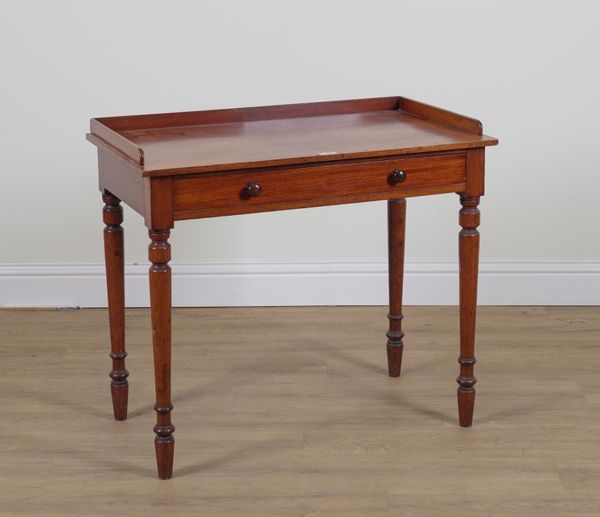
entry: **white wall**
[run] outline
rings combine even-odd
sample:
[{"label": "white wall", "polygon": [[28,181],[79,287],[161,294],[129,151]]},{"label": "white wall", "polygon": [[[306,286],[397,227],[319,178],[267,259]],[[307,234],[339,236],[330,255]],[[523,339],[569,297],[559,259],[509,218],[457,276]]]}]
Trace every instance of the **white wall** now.
[{"label": "white wall", "polygon": [[[2,241],[0,248],[0,285],[15,287],[15,276],[20,274],[36,288],[28,264],[59,265],[71,278],[79,266],[102,262],[100,200],[97,189],[95,148],[84,140],[90,117],[392,95],[408,96],[479,118],[486,133],[500,138],[501,145],[487,151],[487,194],[482,203],[482,261],[501,265],[517,261],[528,266],[555,260],[558,270],[579,274],[578,263],[586,261],[586,284],[600,280],[600,202],[599,117],[600,3],[592,1],[352,1],[348,0],[254,1],[92,1],[42,0],[5,3],[0,23],[0,142]],[[175,262],[297,262],[326,261],[334,265],[351,261],[382,264],[386,255],[385,203],[365,204],[177,223],[172,239]],[[457,196],[409,200],[407,260],[414,263],[456,260]],[[126,210],[127,263],[145,262],[147,238],[140,216]],[[0,304],[36,304],[17,297],[5,289]],[[561,302],[543,297],[533,303]]]}]

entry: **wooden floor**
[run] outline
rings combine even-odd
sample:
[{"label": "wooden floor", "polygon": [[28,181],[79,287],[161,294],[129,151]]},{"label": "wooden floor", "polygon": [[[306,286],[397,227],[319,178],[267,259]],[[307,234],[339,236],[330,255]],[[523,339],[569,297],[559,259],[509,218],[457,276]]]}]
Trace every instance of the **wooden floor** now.
[{"label": "wooden floor", "polygon": [[324,308],[181,309],[174,312],[174,422],[177,427],[174,480],[156,479],[153,446],[153,384],[148,310],[128,310],[128,340],[130,380],[130,418],[125,422],[113,422],[109,400],[107,315],[105,310],[0,312],[0,515],[15,516],[381,516],[543,516],[600,515],[600,308],[480,308],[476,374],[479,379],[474,428],[464,429],[457,425],[456,392],[458,336],[456,308],[412,307],[405,309],[406,342],[402,377],[387,378],[385,352],[386,308],[376,307]]}]

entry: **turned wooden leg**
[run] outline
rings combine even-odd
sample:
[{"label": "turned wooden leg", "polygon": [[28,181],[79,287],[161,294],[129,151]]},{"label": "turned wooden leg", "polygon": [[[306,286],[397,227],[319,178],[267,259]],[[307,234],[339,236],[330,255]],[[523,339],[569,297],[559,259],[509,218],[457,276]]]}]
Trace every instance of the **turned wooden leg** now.
[{"label": "turned wooden leg", "polygon": [[170,245],[168,241],[170,233],[169,229],[149,230],[151,242],[149,246],[149,259],[151,263],[149,275],[154,363],[155,376],[157,425],[153,428],[156,434],[155,441],[155,447],[159,479],[170,479],[172,475],[174,450],[174,440],[173,433],[175,429],[171,422],[171,412],[173,408],[171,401],[171,269],[169,265],[170,257]]},{"label": "turned wooden leg", "polygon": [[460,282],[460,355],[458,359],[460,366],[460,374],[457,379],[459,385],[458,392],[458,401],[459,421],[461,426],[468,427],[472,425],[475,397],[476,393],[475,386],[474,365],[476,361],[474,353],[477,299],[478,266],[479,256],[479,233],[477,229],[480,221],[480,213],[478,209],[479,197],[460,194],[462,207],[460,211],[459,222],[462,228],[459,234],[459,256],[460,264],[459,268]]},{"label": "turned wooden leg", "polygon": [[125,310],[124,287],[124,236],[121,224],[123,220],[123,211],[118,198],[106,190],[103,195],[105,205],[103,209],[104,233],[105,264],[106,270],[111,348],[112,369],[109,375],[111,379],[111,391],[114,416],[115,420],[125,420],[127,416],[128,394],[128,377],[129,373],[125,367],[125,359],[127,355],[125,348]]},{"label": "turned wooden leg", "polygon": [[396,377],[400,376],[403,348],[403,340],[404,334],[401,328],[403,316],[402,311],[402,301],[404,266],[404,251],[406,204],[406,199],[388,200],[388,252],[389,274],[389,329],[387,333],[387,351],[389,376]]}]

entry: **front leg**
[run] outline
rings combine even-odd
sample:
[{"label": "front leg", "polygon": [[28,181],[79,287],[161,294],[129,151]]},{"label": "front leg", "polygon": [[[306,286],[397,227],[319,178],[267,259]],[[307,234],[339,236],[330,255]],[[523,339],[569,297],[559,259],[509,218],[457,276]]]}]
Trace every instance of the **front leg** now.
[{"label": "front leg", "polygon": [[104,191],[102,198],[105,204],[103,210],[105,262],[109,316],[112,368],[109,375],[111,379],[111,390],[114,418],[118,420],[125,420],[127,416],[128,396],[128,379],[129,373],[125,366],[125,359],[127,355],[125,348],[125,311],[124,276],[124,236],[121,224],[123,220],[123,210],[119,199],[108,191]]},{"label": "front leg", "polygon": [[459,217],[459,223],[462,228],[459,235],[460,316],[460,356],[458,360],[460,367],[460,374],[457,380],[459,385],[458,392],[458,401],[459,421],[461,426],[468,427],[472,424],[476,391],[475,386],[474,365],[476,361],[474,353],[476,320],[479,249],[479,233],[477,229],[480,221],[480,213],[478,207],[480,197],[462,193],[460,197],[462,207]]},{"label": "front leg", "polygon": [[174,440],[173,433],[175,429],[171,422],[171,412],[173,408],[171,401],[171,269],[169,265],[170,258],[170,245],[168,241],[170,233],[169,229],[152,230],[148,231],[151,241],[149,248],[149,259],[151,263],[149,273],[152,331],[155,376],[157,424],[154,428],[155,436],[155,447],[159,479],[170,479],[172,475],[174,450]]}]

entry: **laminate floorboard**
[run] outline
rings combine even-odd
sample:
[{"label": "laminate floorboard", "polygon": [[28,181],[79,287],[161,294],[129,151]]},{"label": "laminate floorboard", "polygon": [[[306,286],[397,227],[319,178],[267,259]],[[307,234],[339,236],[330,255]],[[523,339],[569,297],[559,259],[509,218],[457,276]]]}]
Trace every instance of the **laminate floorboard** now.
[{"label": "laminate floorboard", "polygon": [[600,515],[600,307],[485,307],[479,308],[476,375],[479,379],[474,426],[468,429],[458,427],[455,379],[458,373],[458,310],[454,307],[406,307],[404,325],[406,336],[401,378],[388,378],[385,352],[386,307],[305,307],[301,308],[228,308],[176,309],[173,315],[173,420],[177,429],[173,480],[157,480],[153,447],[154,397],[149,310],[127,310],[127,367],[130,371],[129,420],[114,422],[110,403],[107,312],[103,310],[0,310],[0,389],[2,397],[0,428],[0,516],[25,516],[312,516],[596,516]]}]

